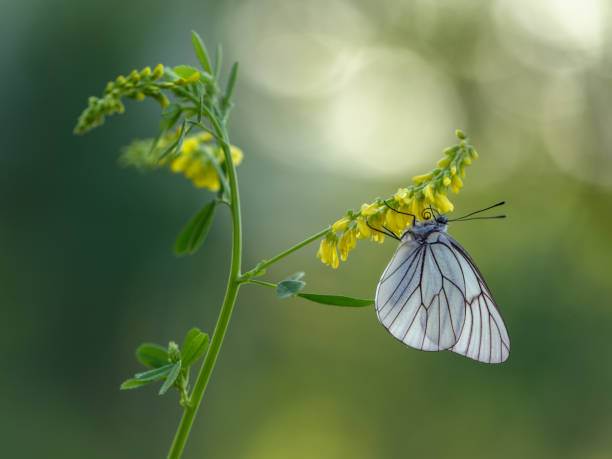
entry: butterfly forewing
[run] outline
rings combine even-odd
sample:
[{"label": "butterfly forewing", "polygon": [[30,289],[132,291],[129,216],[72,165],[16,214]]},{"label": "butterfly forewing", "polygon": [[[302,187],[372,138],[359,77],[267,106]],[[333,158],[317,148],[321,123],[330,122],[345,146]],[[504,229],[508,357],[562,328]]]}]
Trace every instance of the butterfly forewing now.
[{"label": "butterfly forewing", "polygon": [[376,309],[379,320],[392,335],[407,345],[421,350],[436,351],[448,349],[471,358],[488,363],[498,363],[506,360],[509,352],[509,338],[503,321],[482,276],[468,254],[445,232],[433,231],[420,243],[408,239],[401,243],[382,276],[376,291]]}]

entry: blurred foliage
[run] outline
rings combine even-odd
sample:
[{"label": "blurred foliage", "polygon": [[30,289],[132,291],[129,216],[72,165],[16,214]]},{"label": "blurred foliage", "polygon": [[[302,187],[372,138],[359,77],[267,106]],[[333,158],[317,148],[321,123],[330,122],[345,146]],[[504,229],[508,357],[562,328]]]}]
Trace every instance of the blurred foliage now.
[{"label": "blurred foliage", "polygon": [[[509,363],[491,368],[448,353],[422,353],[405,348],[383,331],[372,309],[332,308],[300,300],[277,300],[274,290],[244,286],[219,362],[207,393],[205,415],[196,424],[185,457],[305,457],[606,458],[612,453],[611,350],[612,309],[609,261],[612,254],[610,201],[611,87],[609,7],[604,1],[570,2],[333,2],[183,2],[168,10],[167,3],[83,2],[61,1],[6,4],[3,43],[5,99],[1,113],[4,138],[0,187],[3,248],[1,294],[4,314],[0,357],[5,368],[2,428],[9,457],[160,457],[165,452],[180,412],[174,400],[156,397],[154,387],[126,394],[117,387],[134,366],[128,357],[143,335],[163,344],[193,325],[212,330],[223,291],[230,239],[228,214],[222,209],[200,252],[194,257],[176,259],[171,247],[183,223],[211,196],[195,194],[191,183],[163,173],[143,175],[117,167],[118,147],[154,132],[160,121],[153,101],[132,104],[121,122],[109,118],[105,129],[80,139],[70,133],[85,96],[103,88],[109,75],[158,61],[176,64],[194,60],[184,42],[189,30],[200,30],[206,43],[226,42],[225,54],[241,61],[243,79],[236,89],[231,140],[250,152],[239,172],[244,206],[246,266],[283,249],[337,218],[338,213],[376,196],[387,196],[438,157],[452,128],[465,127],[482,156],[471,169],[470,184],[454,202],[457,212],[467,212],[506,198],[508,220],[458,223],[449,231],[477,260],[507,321],[513,347]],[[298,269],[306,271],[310,288],[369,299],[394,247],[362,244],[337,273],[319,264],[315,251],[303,250],[269,270],[270,278],[281,279]]]}]

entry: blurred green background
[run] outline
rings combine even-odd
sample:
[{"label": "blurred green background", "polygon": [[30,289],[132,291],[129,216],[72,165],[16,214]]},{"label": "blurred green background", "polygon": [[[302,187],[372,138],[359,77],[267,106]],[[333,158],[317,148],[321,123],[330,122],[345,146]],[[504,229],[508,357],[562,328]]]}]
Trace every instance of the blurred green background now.
[{"label": "blurred green background", "polygon": [[[358,1],[99,2],[41,1],[3,2],[1,52],[2,122],[0,201],[2,330],[0,336],[3,377],[1,430],[4,457],[120,458],[165,456],[180,416],[176,394],[159,398],[154,387],[120,393],[118,384],[140,368],[132,354],[139,342],[179,340],[195,324],[211,333],[224,290],[230,246],[228,213],[220,211],[203,249],[193,257],[177,259],[170,248],[183,223],[210,197],[181,177],[161,172],[146,175],[116,166],[119,149],[133,138],[155,135],[160,113],[155,102],[128,103],[127,111],[85,137],[73,137],[72,128],[89,95],[100,95],[108,79],[148,65],[196,64],[188,31],[197,29],[211,49],[223,42],[226,58],[242,62],[231,127],[232,141],[246,152],[238,172],[242,193],[247,267],[286,248],[339,218],[347,210],[409,184],[412,176],[427,171],[454,140],[454,128],[465,128],[482,157],[469,168],[465,189],[454,200],[458,215],[506,199],[508,220],[458,223],[449,230],[477,260],[506,319],[513,346],[508,363],[489,367],[450,353],[421,353],[402,346],[380,327],[372,307],[356,310],[320,306],[299,299],[278,301],[272,291],[254,286],[243,288],[213,377],[184,457],[239,458],[612,458],[611,294],[612,82],[610,7],[606,1]],[[363,240],[336,272],[315,259],[316,243],[275,265],[265,278],[275,282],[300,269],[307,272],[308,290],[370,298],[396,244],[391,240],[380,246]]]}]

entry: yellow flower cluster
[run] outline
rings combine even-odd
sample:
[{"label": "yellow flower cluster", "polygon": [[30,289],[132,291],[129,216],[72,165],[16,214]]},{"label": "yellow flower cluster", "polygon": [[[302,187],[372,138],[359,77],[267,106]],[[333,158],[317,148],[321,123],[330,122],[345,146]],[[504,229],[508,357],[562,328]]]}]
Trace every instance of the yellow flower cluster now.
[{"label": "yellow flower cluster", "polygon": [[465,134],[459,130],[455,133],[461,142],[444,150],[445,156],[437,162],[437,167],[432,172],[413,177],[414,184],[404,188],[399,188],[393,196],[385,200],[378,199],[371,204],[363,203],[359,211],[348,211],[345,216],[333,224],[328,234],[321,242],[317,256],[324,263],[334,268],[339,267],[339,260],[345,261],[348,254],[356,245],[357,239],[368,239],[380,243],[384,242],[385,236],[383,232],[387,230],[400,238],[413,220],[412,214],[419,220],[426,220],[433,217],[430,207],[441,213],[452,212],[454,208],[446,193],[449,187],[453,193],[457,194],[464,184],[461,178],[465,178],[465,167],[471,165],[471,158],[476,159],[478,155],[472,146],[468,144]]},{"label": "yellow flower cluster", "polygon": [[[180,173],[193,182],[194,186],[217,191],[220,187],[220,180],[217,168],[224,170],[225,156],[222,150],[217,144],[213,136],[209,132],[204,132],[194,135],[185,136],[178,153],[174,153],[172,146],[176,144],[180,136],[180,128],[161,138],[154,149],[150,149],[154,139],[146,139],[136,140],[123,149],[120,161],[124,166],[133,166],[140,169],[147,170],[156,169],[162,167],[168,167],[173,173]],[[243,161],[243,153],[239,148],[232,145],[230,149],[235,166]]]},{"label": "yellow flower cluster", "polygon": [[[186,137],[183,142],[180,152],[173,159],[168,162],[171,171],[175,173],[183,173],[185,177],[192,181],[195,187],[207,188],[213,191],[219,190],[220,186],[220,181],[218,173],[213,161],[214,159],[221,168],[225,161],[225,157],[222,150],[215,143],[211,143],[213,136],[206,131],[197,135]],[[230,149],[235,166],[242,162],[243,154],[239,148],[232,145]]]},{"label": "yellow flower cluster", "polygon": [[164,108],[169,104],[168,99],[161,91],[175,88],[197,82],[200,78],[200,73],[196,71],[185,78],[175,76],[173,81],[154,82],[165,74],[163,64],[158,64],[152,71],[150,67],[145,67],[141,71],[133,70],[127,77],[120,75],[114,80],[107,83],[103,97],[99,98],[93,96],[88,99],[88,106],[81,114],[74,129],[75,134],[82,134],[102,124],[107,116],[116,113],[122,114],[125,110],[121,97],[128,97],[139,101],[149,97],[155,99]]}]

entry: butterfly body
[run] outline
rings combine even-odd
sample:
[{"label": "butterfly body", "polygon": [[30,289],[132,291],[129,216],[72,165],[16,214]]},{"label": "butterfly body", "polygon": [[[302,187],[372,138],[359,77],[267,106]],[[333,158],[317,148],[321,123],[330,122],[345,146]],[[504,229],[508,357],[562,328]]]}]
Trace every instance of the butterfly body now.
[{"label": "butterfly body", "polygon": [[420,350],[431,351],[449,350],[485,363],[499,363],[505,361],[509,355],[510,343],[504,322],[482,275],[469,255],[446,231],[448,220],[440,214],[437,218],[414,223],[402,236],[401,241],[392,259],[383,274],[377,287],[375,305],[378,319],[393,336],[407,345]]}]

